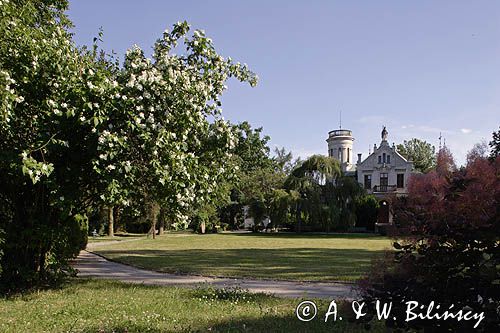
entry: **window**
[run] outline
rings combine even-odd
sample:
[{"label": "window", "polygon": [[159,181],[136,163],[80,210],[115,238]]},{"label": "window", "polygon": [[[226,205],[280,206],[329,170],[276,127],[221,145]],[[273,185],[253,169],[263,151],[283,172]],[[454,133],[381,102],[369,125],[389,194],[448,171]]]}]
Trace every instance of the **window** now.
[{"label": "window", "polygon": [[338,148],[338,160],[341,161],[342,161],[342,152],[341,148]]},{"label": "window", "polygon": [[387,164],[390,164],[390,155],[387,155]]},{"label": "window", "polygon": [[383,163],[386,163],[386,155],[387,154],[383,153]]},{"label": "window", "polygon": [[364,188],[367,189],[371,189],[371,175],[364,175]]},{"label": "window", "polygon": [[347,148],[347,163],[350,163],[350,148]]},{"label": "window", "polygon": [[404,188],[404,174],[397,174],[397,188]]},{"label": "window", "polygon": [[381,192],[385,192],[387,191],[388,181],[388,173],[381,173],[380,176],[380,190]]},{"label": "window", "polygon": [[380,156],[378,156],[378,164],[381,164],[382,162],[382,157]]}]

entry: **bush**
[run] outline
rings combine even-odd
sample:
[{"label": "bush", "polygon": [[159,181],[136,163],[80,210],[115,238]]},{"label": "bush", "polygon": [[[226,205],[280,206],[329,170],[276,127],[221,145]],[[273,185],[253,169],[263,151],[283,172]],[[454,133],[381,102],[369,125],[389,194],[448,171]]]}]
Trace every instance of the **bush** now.
[{"label": "bush", "polygon": [[486,332],[500,331],[500,296],[499,292],[500,280],[500,179],[500,157],[491,163],[481,157],[460,171],[443,170],[414,178],[409,185],[409,193],[404,210],[400,211],[398,217],[404,220],[409,234],[394,243],[395,255],[384,263],[377,265],[374,269],[377,273],[365,279],[362,283],[364,300],[373,304],[377,299],[393,303],[392,315],[396,316],[396,321],[390,318],[386,321],[387,325],[403,329],[421,329],[437,331],[472,331],[475,323],[452,320],[414,320],[406,323],[406,301],[416,301],[422,305],[428,305],[432,300],[446,310],[453,304],[456,311],[463,309],[479,313],[484,312],[485,318],[476,330]]}]

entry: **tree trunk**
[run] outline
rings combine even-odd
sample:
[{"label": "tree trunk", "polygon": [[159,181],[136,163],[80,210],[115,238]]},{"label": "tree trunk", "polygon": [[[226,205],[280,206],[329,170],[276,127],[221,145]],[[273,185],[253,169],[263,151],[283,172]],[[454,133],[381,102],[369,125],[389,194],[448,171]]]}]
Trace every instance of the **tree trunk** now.
[{"label": "tree trunk", "polygon": [[108,208],[108,236],[113,237],[114,237],[114,210],[112,206],[111,206],[109,207]]},{"label": "tree trunk", "polygon": [[164,234],[165,222],[165,213],[164,208],[160,208],[160,215],[158,219],[159,227],[159,235],[163,235]]},{"label": "tree trunk", "polygon": [[300,204],[298,204],[297,207],[297,223],[298,221],[297,233],[301,233],[301,223],[302,225],[301,209]]},{"label": "tree trunk", "polygon": [[153,201],[153,202],[150,203],[150,216],[152,225],[151,228],[152,234],[152,238],[155,239],[156,237],[156,227],[158,219],[159,211],[159,207],[158,203]]}]

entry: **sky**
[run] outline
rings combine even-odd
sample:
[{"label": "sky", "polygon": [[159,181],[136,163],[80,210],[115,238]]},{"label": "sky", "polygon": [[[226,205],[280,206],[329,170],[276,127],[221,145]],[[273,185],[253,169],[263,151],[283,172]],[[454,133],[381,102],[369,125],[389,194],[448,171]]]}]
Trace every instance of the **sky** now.
[{"label": "sky", "polygon": [[354,153],[362,153],[365,158],[369,149],[381,141],[380,134],[383,125],[387,126],[389,142],[401,143],[414,137],[422,139],[438,147],[440,132],[459,164],[464,163],[467,151],[482,140],[490,141],[492,132],[498,130],[500,123],[500,1],[397,1],[333,1],[253,0],[242,1],[220,0],[203,1],[119,0],[70,0],[69,16],[75,24],[73,30],[76,44],[90,45],[102,26],[104,34],[102,48],[109,52],[114,51],[122,59],[127,49],[137,43],[149,56],[156,39],[176,22],[186,20],[195,29],[202,29],[213,39],[216,49],[222,55],[247,64],[260,78],[256,88],[230,79],[223,100],[223,116],[232,122],[249,121],[253,127],[264,127],[264,133],[271,137],[270,147],[284,147],[302,158],[318,153],[327,155],[327,132],[339,128],[340,111],[342,115],[342,128],[352,129],[354,138]]}]

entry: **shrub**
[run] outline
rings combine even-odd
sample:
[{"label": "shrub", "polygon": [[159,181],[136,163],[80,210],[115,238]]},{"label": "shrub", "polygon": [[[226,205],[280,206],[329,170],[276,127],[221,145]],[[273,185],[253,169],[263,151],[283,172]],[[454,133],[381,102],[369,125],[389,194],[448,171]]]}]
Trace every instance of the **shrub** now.
[{"label": "shrub", "polygon": [[461,170],[452,171],[448,168],[414,178],[409,187],[409,194],[403,210],[399,212],[398,218],[404,219],[408,234],[394,243],[395,254],[392,259],[376,266],[377,273],[365,279],[362,283],[364,299],[371,304],[377,299],[394,302],[391,314],[395,316],[396,320],[390,318],[386,321],[387,325],[403,329],[422,329],[440,331],[470,331],[475,323],[452,320],[423,320],[405,321],[406,301],[416,301],[420,304],[428,305],[432,300],[446,310],[453,304],[455,310],[466,309],[478,313],[484,312],[485,318],[477,329],[484,332],[500,331],[500,295],[499,291],[500,285],[500,157],[491,163],[480,157]]}]

